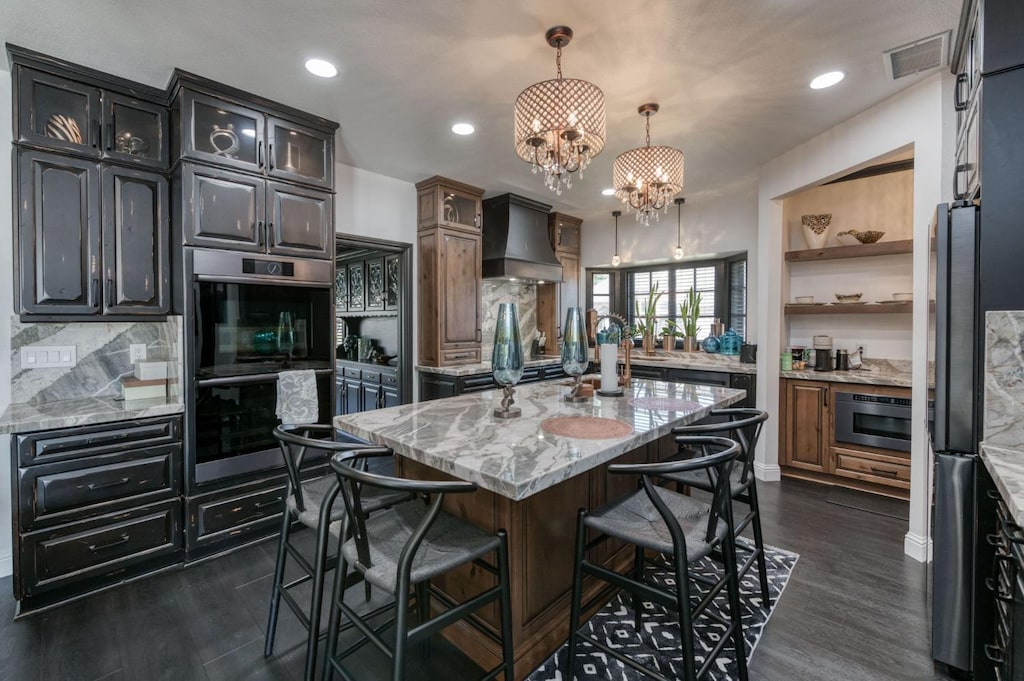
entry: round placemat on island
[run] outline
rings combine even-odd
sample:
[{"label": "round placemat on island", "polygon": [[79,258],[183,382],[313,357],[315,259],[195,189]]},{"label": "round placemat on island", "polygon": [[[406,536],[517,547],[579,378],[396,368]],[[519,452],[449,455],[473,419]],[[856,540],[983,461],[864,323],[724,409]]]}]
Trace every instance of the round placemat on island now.
[{"label": "round placemat on island", "polygon": [[552,417],[544,420],[541,424],[541,428],[549,434],[572,438],[585,439],[607,439],[621,437],[631,434],[634,430],[631,425],[614,419],[586,416],[569,416],[567,417]]},{"label": "round placemat on island", "polygon": [[638,397],[628,399],[627,403],[634,407],[648,410],[665,411],[673,411],[677,412],[688,411],[700,408],[700,404],[696,402],[679,398],[655,397]]}]

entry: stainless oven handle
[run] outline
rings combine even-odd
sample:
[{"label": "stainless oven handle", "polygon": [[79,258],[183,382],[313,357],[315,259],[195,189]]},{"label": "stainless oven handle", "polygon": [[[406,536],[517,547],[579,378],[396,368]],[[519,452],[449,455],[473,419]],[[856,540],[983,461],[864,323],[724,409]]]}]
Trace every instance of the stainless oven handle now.
[{"label": "stainless oven handle", "polygon": [[[238,385],[269,382],[277,380],[278,372],[272,373],[257,374],[227,377],[221,377],[202,379],[198,379],[196,382],[197,387],[201,388],[206,387],[214,387],[228,385]],[[333,373],[333,369],[315,369],[314,372],[319,375],[329,374]]]},{"label": "stainless oven handle", "polygon": [[299,286],[309,288],[319,288],[328,289],[333,286],[333,281],[300,281],[284,277],[274,277],[262,275],[237,276],[223,275],[194,275],[195,281],[221,283],[234,283],[252,285],[276,285]]}]

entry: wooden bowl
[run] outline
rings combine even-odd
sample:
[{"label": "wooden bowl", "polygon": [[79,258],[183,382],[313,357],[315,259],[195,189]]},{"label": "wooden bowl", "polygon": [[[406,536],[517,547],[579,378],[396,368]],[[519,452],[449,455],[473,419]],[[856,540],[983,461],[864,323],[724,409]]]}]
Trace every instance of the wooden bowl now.
[{"label": "wooden bowl", "polygon": [[874,243],[880,240],[880,238],[885,235],[885,231],[869,230],[867,231],[854,231],[853,234],[862,244]]}]

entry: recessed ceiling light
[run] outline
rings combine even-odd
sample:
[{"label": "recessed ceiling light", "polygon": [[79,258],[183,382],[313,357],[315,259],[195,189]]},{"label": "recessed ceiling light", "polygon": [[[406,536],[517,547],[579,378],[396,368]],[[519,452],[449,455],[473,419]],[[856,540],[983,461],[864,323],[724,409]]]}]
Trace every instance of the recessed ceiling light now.
[{"label": "recessed ceiling light", "polygon": [[510,277],[507,279],[511,282],[516,282],[517,280],[518,279],[514,277]]},{"label": "recessed ceiling light", "polygon": [[611,196],[615,194],[615,189],[613,188],[607,188],[602,190],[602,195],[607,196]]},{"label": "recessed ceiling light", "polygon": [[311,73],[317,76],[327,78],[331,78],[337,75],[338,71],[335,65],[325,60],[316,58],[306,60],[305,65],[306,69]]},{"label": "recessed ceiling light", "polygon": [[469,123],[463,122],[453,124],[451,129],[453,133],[460,135],[470,135],[474,133],[475,129],[473,125]]},{"label": "recessed ceiling light", "polygon": [[811,81],[810,86],[813,89],[823,89],[835,85],[844,79],[845,75],[842,71],[832,71],[818,76]]}]

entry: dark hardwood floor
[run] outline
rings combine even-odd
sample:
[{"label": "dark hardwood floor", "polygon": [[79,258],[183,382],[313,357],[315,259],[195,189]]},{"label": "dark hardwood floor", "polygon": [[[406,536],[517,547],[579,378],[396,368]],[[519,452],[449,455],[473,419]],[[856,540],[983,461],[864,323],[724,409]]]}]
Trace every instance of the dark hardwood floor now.
[{"label": "dark hardwood floor", "polygon": [[[228,681],[299,680],[304,656],[304,632],[287,609],[283,608],[274,658],[262,658],[266,613],[276,544],[270,541],[181,570],[152,577],[12,622],[15,609],[9,577],[0,581],[0,679],[7,681]],[[801,554],[797,566],[756,650],[749,670],[752,681],[848,681],[902,679],[917,681],[950,678],[934,670],[929,651],[928,568],[902,555],[904,521],[826,503],[828,487],[797,481],[760,485],[766,542]],[[475,667],[442,641],[419,653],[408,681],[444,678],[450,681],[477,677]],[[386,662],[366,646],[360,653],[361,677],[369,681],[388,677]]]}]

